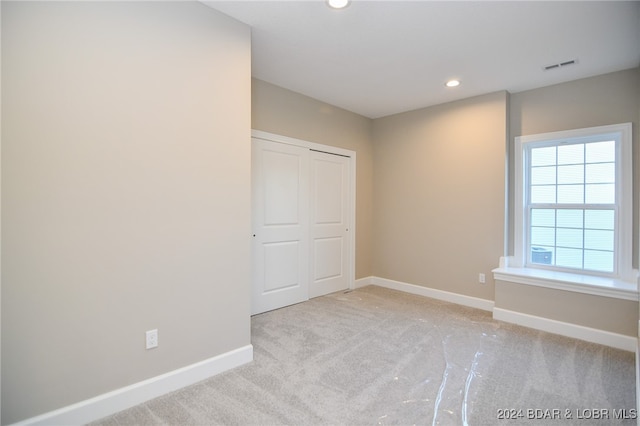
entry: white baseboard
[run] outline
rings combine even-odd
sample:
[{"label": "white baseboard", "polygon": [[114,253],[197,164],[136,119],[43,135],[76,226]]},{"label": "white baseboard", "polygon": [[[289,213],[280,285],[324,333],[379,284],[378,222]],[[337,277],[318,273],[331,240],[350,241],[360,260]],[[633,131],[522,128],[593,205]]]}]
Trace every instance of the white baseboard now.
[{"label": "white baseboard", "polygon": [[370,276],[368,277],[357,279],[354,282],[354,284],[353,289],[357,289],[368,285],[372,285],[374,277]]},{"label": "white baseboard", "polygon": [[495,307],[492,314],[494,319],[519,325],[543,331],[587,341],[604,345],[628,351],[635,352],[637,348],[637,339],[633,337],[569,323],[559,321]]},{"label": "white baseboard", "polygon": [[82,425],[116,413],[178,389],[198,382],[231,369],[253,361],[253,345],[248,345],[194,364],[109,392],[87,400],[16,423],[18,425]]},{"label": "white baseboard", "polygon": [[491,312],[494,306],[494,301],[483,299],[425,287],[377,277],[369,277],[371,284],[387,288],[401,291],[413,294],[432,298],[475,308]]}]

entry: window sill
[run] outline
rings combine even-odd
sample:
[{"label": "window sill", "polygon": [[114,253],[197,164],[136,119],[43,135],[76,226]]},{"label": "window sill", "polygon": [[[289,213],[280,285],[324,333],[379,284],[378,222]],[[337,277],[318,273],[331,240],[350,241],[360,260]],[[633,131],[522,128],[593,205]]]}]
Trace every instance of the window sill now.
[{"label": "window sill", "polygon": [[503,267],[492,270],[495,280],[504,281],[581,293],[620,299],[638,301],[638,284],[634,282],[625,281],[618,279],[560,272],[531,268],[509,267]]}]

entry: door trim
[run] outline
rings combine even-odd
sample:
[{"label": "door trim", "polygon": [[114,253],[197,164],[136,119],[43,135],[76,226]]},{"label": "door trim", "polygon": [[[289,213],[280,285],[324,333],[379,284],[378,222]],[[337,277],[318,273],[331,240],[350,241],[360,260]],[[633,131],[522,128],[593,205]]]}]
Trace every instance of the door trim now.
[{"label": "door trim", "polygon": [[348,241],[350,249],[350,259],[348,267],[348,288],[353,291],[355,280],[355,257],[356,213],[356,152],[351,150],[312,142],[258,130],[252,129],[251,134],[252,138],[287,144],[319,151],[351,158],[349,170],[349,183],[350,197],[348,209],[350,226],[348,236]]}]

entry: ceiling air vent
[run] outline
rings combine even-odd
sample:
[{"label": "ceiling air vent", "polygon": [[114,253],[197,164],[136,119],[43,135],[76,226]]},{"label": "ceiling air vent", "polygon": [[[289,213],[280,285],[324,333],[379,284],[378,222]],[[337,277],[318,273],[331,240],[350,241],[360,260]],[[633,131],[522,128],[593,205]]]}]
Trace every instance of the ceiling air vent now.
[{"label": "ceiling air vent", "polygon": [[571,60],[566,61],[559,63],[553,64],[546,66],[543,67],[544,70],[547,71],[564,67],[578,63],[577,59],[573,59]]}]

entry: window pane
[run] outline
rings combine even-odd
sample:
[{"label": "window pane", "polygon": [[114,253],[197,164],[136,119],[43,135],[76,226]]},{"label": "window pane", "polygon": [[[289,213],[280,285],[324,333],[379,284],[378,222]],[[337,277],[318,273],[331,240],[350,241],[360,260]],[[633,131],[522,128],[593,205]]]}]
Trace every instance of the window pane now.
[{"label": "window pane", "polygon": [[555,228],[537,227],[531,227],[531,245],[540,245],[553,246],[555,243]]},{"label": "window pane", "polygon": [[551,227],[555,226],[555,210],[551,209],[532,209],[531,214],[531,225],[534,226]]},{"label": "window pane", "polygon": [[613,253],[606,251],[601,251],[585,250],[584,255],[584,268],[594,271],[609,272],[613,272]]},{"label": "window pane", "polygon": [[603,142],[599,142],[586,144],[586,163],[607,162],[615,162],[615,141],[607,141]]},{"label": "window pane", "polygon": [[610,230],[614,230],[614,210],[586,210],[585,213],[585,228],[596,229]]},{"label": "window pane", "polygon": [[615,163],[600,163],[598,164],[590,164],[586,166],[586,183],[615,183]]},{"label": "window pane", "polygon": [[585,230],[585,248],[599,250],[605,250],[614,251],[614,231],[596,230]]},{"label": "window pane", "polygon": [[582,250],[578,249],[562,248],[558,248],[556,251],[556,260],[555,262],[556,266],[571,268],[582,268]]},{"label": "window pane", "polygon": [[584,183],[584,165],[573,165],[569,166],[558,166],[558,184],[567,184]]},{"label": "window pane", "polygon": [[583,248],[583,233],[582,229],[575,229],[557,228],[557,239],[556,244],[558,247],[573,248]]},{"label": "window pane", "polygon": [[577,204],[582,204],[584,201],[584,185],[558,185],[558,190],[557,203]]},{"label": "window pane", "polygon": [[558,164],[584,164],[584,144],[573,144],[571,145],[562,145],[558,146]]},{"label": "window pane", "polygon": [[[516,147],[522,149],[523,161],[516,163],[516,178],[525,184],[520,195],[520,188],[515,189],[518,198],[521,194],[523,203],[515,206],[515,212],[522,219],[515,222],[517,227],[524,223],[528,229],[516,229],[518,246],[515,251],[519,261],[531,267],[546,267],[550,269],[583,271],[595,275],[628,276],[630,267],[628,241],[624,239],[632,230],[627,229],[630,225],[629,200],[623,198],[631,189],[629,175],[626,170],[628,157],[619,163],[621,154],[629,157],[631,142],[630,124],[619,125],[559,132],[552,135],[532,135],[516,139]],[[621,242],[626,243],[622,253],[617,253]]]},{"label": "window pane", "polygon": [[535,148],[531,149],[531,166],[539,166],[556,165],[556,147],[545,147],[543,148]]},{"label": "window pane", "polygon": [[543,247],[537,246],[531,248],[531,256],[530,260],[532,263],[552,265],[553,263],[553,247]]},{"label": "window pane", "polygon": [[586,187],[586,197],[585,199],[586,203],[595,204],[615,204],[615,184],[587,184]]},{"label": "window pane", "polygon": [[556,203],[556,186],[546,185],[548,186],[531,186],[531,203]]},{"label": "window pane", "polygon": [[599,251],[595,251],[585,250],[585,269],[604,272],[614,272],[614,259],[613,252]]},{"label": "window pane", "polygon": [[531,169],[531,184],[535,185],[548,184],[556,184],[556,166],[546,167],[535,167]]},{"label": "window pane", "polygon": [[572,209],[562,210],[558,210],[557,215],[557,221],[559,227],[570,228],[583,228],[583,210]]}]

